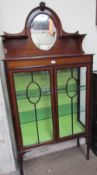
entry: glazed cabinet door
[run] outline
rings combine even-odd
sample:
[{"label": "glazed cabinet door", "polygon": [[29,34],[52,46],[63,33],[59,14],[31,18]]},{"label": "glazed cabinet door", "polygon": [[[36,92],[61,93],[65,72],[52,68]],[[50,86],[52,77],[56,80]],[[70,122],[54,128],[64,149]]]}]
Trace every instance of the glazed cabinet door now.
[{"label": "glazed cabinet door", "polygon": [[[54,140],[54,136],[53,127],[54,126],[53,121],[53,104],[52,106],[53,100],[53,91],[51,86],[52,80],[52,70],[50,69],[46,69],[42,70],[38,68],[39,69],[33,69],[32,71],[28,71],[14,72],[13,74],[14,94],[15,92],[16,103],[17,109],[14,111],[18,111],[15,115],[15,119],[17,122],[17,127],[19,135],[21,135],[22,145],[23,147],[41,144],[47,142],[53,141]],[[15,124],[16,126],[16,121]]]},{"label": "glazed cabinet door", "polygon": [[59,139],[77,134],[84,133],[86,129],[86,69],[88,68],[84,67],[80,67],[76,68],[75,67],[69,68],[64,68],[59,67],[61,68],[56,68],[55,75],[56,73],[56,84],[57,108],[57,114],[59,126]]},{"label": "glazed cabinet door", "polygon": [[37,68],[37,67],[30,69],[22,70],[10,71],[9,75],[11,94],[10,96],[13,108],[13,120],[15,127],[15,131],[17,136],[17,141],[19,145],[20,150],[26,149],[27,147],[31,147],[38,146],[44,144],[52,143],[60,141],[65,139],[69,137],[79,136],[84,135],[89,133],[90,113],[89,102],[90,96],[89,98],[90,90],[90,77],[89,70],[88,66],[82,66],[76,67],[73,65],[72,67],[60,66],[54,65],[50,67],[43,67]]}]

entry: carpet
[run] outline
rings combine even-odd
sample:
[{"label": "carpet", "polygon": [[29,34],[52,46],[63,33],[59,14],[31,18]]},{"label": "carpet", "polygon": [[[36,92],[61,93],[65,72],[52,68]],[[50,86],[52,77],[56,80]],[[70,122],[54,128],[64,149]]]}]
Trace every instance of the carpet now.
[{"label": "carpet", "polygon": [[36,158],[34,158],[30,160],[24,161],[24,166],[23,164],[24,170],[24,175],[60,175],[96,175],[97,173],[97,158],[90,150],[90,159],[88,160],[86,160],[85,155],[85,147],[83,148],[82,148],[75,147],[71,148],[60,151]]}]

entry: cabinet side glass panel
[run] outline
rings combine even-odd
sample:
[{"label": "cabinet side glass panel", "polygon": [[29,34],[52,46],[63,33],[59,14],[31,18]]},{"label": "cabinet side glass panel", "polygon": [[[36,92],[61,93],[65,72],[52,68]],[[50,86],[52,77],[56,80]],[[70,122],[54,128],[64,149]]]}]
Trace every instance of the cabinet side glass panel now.
[{"label": "cabinet side glass panel", "polygon": [[83,124],[84,127],[86,124],[86,69],[87,71],[86,67],[81,67],[80,70],[80,109],[79,120],[81,124]]},{"label": "cabinet side glass panel", "polygon": [[20,125],[21,131],[22,136],[23,146],[28,146],[36,144],[42,143],[53,140],[53,130],[52,117],[51,100],[51,96],[50,79],[50,75],[49,71],[36,71],[34,72],[28,72],[18,73],[14,73],[14,80],[16,95],[17,103],[19,118]]},{"label": "cabinet side glass panel", "polygon": [[[59,136],[60,138],[71,135],[84,132],[85,130],[85,114],[86,90],[86,78],[82,84],[83,79],[82,76],[82,73],[84,77],[86,77],[86,73],[85,72],[86,68],[64,68],[57,70],[57,82],[58,100],[58,111],[59,129]],[[84,74],[83,72],[84,70]],[[83,93],[83,97],[82,95]]]}]

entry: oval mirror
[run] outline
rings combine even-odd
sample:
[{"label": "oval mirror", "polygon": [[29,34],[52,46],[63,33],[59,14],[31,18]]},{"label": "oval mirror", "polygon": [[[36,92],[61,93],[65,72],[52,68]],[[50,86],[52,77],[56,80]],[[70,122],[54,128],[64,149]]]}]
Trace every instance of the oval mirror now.
[{"label": "oval mirror", "polygon": [[31,30],[30,28],[31,36],[33,42],[36,46],[37,47],[42,50],[49,50],[54,44],[56,40],[57,33],[56,28],[52,20],[48,15],[44,14],[41,14],[37,15],[34,19],[31,24]]}]

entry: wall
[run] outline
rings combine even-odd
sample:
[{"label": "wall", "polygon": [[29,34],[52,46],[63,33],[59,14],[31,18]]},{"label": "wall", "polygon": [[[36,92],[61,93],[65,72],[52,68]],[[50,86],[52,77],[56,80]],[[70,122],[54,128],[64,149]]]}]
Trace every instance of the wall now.
[{"label": "wall", "polygon": [[[47,6],[51,7],[58,15],[61,20],[63,28],[65,31],[70,32],[74,32],[78,30],[81,34],[82,33],[88,34],[87,35],[83,43],[83,48],[86,53],[95,53],[94,58],[93,69],[96,70],[97,68],[97,28],[95,24],[95,16],[96,4],[96,0],[66,0],[62,1],[56,0],[57,1],[49,0],[44,0],[45,3],[46,1]],[[27,1],[28,0],[0,0],[0,34],[2,34],[4,30],[5,31],[11,33],[16,33],[20,32],[23,28],[25,23],[25,20],[29,12],[40,3],[40,0],[34,0],[36,1],[31,0]],[[7,173],[13,170],[15,170],[15,165],[12,146],[11,142],[9,125],[8,124],[7,117],[8,111],[6,114],[6,108],[4,100],[4,97],[1,84],[1,78],[0,81],[0,115],[0,123],[2,123],[0,126],[0,170],[0,174]],[[0,54],[2,51],[2,49],[0,49]],[[0,45],[1,47],[1,43],[0,41]]]},{"label": "wall", "polygon": [[[5,103],[3,91],[5,88],[5,92],[7,98],[6,90],[6,87],[4,81],[4,76],[3,74],[3,79],[1,79],[1,77],[0,78],[0,175],[3,174],[9,173],[10,171],[14,171],[16,168],[16,166],[14,158],[15,154],[14,155],[15,151],[15,146],[13,149],[13,145],[16,145],[11,143],[11,138],[13,138],[12,140],[14,143],[14,138],[12,134],[11,136],[11,132],[10,134],[12,128],[11,125],[11,120],[9,121],[10,125],[8,125],[8,121],[10,116],[10,111],[8,99],[6,98],[6,103]],[[3,68],[3,66],[1,62],[0,63],[0,76],[1,76],[1,71]],[[9,129],[10,126],[10,131]]]},{"label": "wall", "polygon": [[[87,34],[87,35],[83,43],[83,47],[85,51],[90,53],[95,53],[94,60],[93,68],[96,69],[97,63],[96,54],[97,56],[97,48],[96,50],[97,42],[97,28],[95,24],[95,16],[96,4],[96,0],[68,0],[60,1],[56,0],[56,2],[52,0],[44,0],[48,6],[55,10],[56,14],[57,13],[61,20],[63,28],[68,32],[74,32],[78,29],[80,33],[84,33]],[[0,0],[0,33],[2,33],[4,31],[11,33],[15,33],[19,32],[23,29],[25,22],[25,20],[29,12],[40,3],[40,0],[34,0],[36,1],[30,0],[29,0],[29,4],[27,0],[6,0]]]}]

